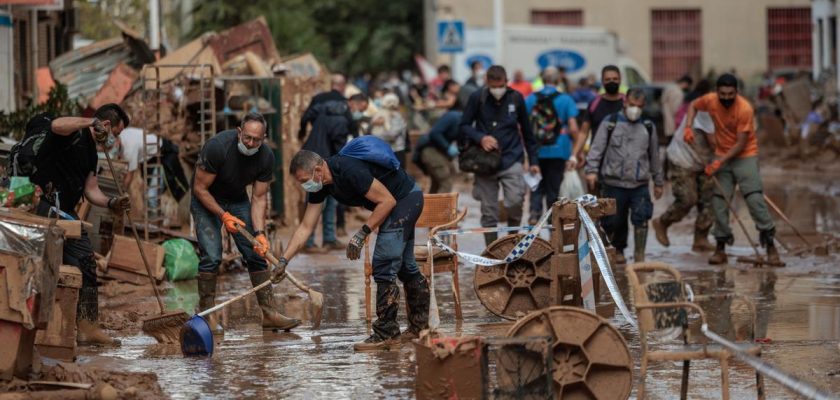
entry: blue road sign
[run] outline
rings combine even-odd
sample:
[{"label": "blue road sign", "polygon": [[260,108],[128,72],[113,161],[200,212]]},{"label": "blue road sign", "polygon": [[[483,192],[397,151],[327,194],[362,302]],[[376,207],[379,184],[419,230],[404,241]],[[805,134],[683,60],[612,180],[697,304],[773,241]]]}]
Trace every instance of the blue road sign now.
[{"label": "blue road sign", "polygon": [[450,53],[464,52],[464,20],[447,20],[447,21],[438,21],[438,48],[439,52]]}]

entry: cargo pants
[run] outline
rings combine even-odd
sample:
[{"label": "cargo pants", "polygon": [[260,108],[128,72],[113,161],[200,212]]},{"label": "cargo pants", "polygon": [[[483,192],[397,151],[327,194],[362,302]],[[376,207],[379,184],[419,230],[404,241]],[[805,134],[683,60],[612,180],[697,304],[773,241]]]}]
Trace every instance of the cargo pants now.
[{"label": "cargo pants", "polygon": [[736,184],[737,184],[757,229],[761,232],[774,230],[775,226],[763,195],[763,188],[760,173],[758,156],[739,159],[733,159],[724,164],[715,175],[723,191],[722,193],[716,186],[712,202],[714,210],[714,221],[713,235],[717,240],[731,244],[734,239],[729,222],[729,209],[726,202],[732,198]]}]

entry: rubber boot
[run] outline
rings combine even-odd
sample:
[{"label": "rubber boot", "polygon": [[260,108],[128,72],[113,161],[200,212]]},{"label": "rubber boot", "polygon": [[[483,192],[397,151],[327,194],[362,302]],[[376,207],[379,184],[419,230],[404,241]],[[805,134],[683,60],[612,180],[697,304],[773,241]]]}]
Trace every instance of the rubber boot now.
[{"label": "rubber boot", "polygon": [[625,265],[627,262],[626,258],[623,254],[623,250],[616,249],[615,257],[615,261],[617,265]]},{"label": "rubber boot", "polygon": [[428,282],[423,274],[418,274],[414,279],[404,284],[406,296],[406,302],[408,310],[408,319],[409,327],[400,336],[401,341],[408,342],[419,337],[420,332],[428,328],[430,297],[430,290]]},{"label": "rubber boot", "polygon": [[714,253],[708,261],[710,265],[714,265],[727,264],[728,260],[725,250],[726,240],[717,239],[717,245]]},{"label": "rubber boot", "polygon": [[79,292],[79,298],[77,308],[77,341],[78,345],[107,346],[120,346],[120,341],[112,338],[103,330],[98,325],[98,289],[95,287],[82,287]]},{"label": "rubber boot", "polygon": [[645,258],[645,252],[648,233],[648,226],[634,226],[634,263],[644,262]]},{"label": "rubber boot", "polygon": [[[277,311],[273,294],[272,285],[270,284],[256,292],[257,299],[262,312],[262,325],[263,329],[291,331],[290,330],[300,325],[301,321],[297,319],[287,317]],[[250,272],[251,283],[255,287],[270,279],[270,270]]]},{"label": "rubber boot", "polygon": [[395,282],[378,282],[377,287],[376,308],[377,320],[372,323],[373,334],[368,338],[362,342],[354,344],[354,351],[369,351],[388,350],[400,344],[399,336],[400,332],[397,318],[399,303],[399,288]]},{"label": "rubber boot", "polygon": [[695,232],[694,237],[692,248],[692,251],[697,252],[706,252],[710,251],[715,250],[715,246],[708,240],[708,232]]},{"label": "rubber boot", "polygon": [[484,234],[485,245],[488,246],[493,242],[497,240],[498,238],[498,233],[494,232],[490,232],[488,233],[484,233],[483,236]]},{"label": "rubber boot", "polygon": [[[197,283],[199,299],[199,307],[200,311],[206,310],[215,306],[215,300],[217,281],[217,273],[198,272]],[[211,330],[214,335],[224,335],[224,330],[221,324],[217,313],[211,313],[205,317]]]},{"label": "rubber boot", "polygon": [[760,244],[766,248],[767,260],[768,264],[775,266],[782,266],[786,265],[781,261],[778,251],[775,246],[774,240],[775,232],[775,228],[759,232],[759,238]]},{"label": "rubber boot", "polygon": [[670,247],[670,242],[667,233],[670,224],[665,221],[662,221],[661,216],[652,220],[652,224],[655,234],[657,241],[662,245],[666,247]]}]

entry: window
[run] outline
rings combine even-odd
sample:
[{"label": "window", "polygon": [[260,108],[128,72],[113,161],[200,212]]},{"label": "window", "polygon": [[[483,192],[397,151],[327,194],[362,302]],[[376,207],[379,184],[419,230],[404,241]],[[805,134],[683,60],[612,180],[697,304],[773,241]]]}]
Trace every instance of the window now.
[{"label": "window", "polygon": [[630,87],[645,84],[645,80],[638,71],[634,68],[629,66],[625,66],[622,75],[624,84]]},{"label": "window", "polygon": [[685,74],[695,72],[699,73],[702,63],[701,11],[688,9],[660,9],[652,11],[651,23],[653,80],[658,81],[673,81]]},{"label": "window", "polygon": [[768,8],[767,12],[768,62],[768,68],[772,69],[785,68],[810,68],[812,61],[811,55],[812,51],[812,31],[811,12],[809,6],[800,8]]},{"label": "window", "polygon": [[531,24],[540,25],[556,25],[579,26],[583,26],[583,11],[578,9],[576,10],[531,10]]}]

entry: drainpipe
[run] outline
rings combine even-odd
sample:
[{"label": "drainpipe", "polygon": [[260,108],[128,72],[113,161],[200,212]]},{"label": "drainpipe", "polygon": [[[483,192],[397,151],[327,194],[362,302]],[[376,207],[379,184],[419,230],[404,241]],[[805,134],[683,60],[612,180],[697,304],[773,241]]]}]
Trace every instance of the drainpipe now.
[{"label": "drainpipe", "polygon": [[149,0],[149,33],[150,47],[153,52],[157,52],[160,48],[160,23],[159,19],[160,15],[160,5],[159,0]]}]

